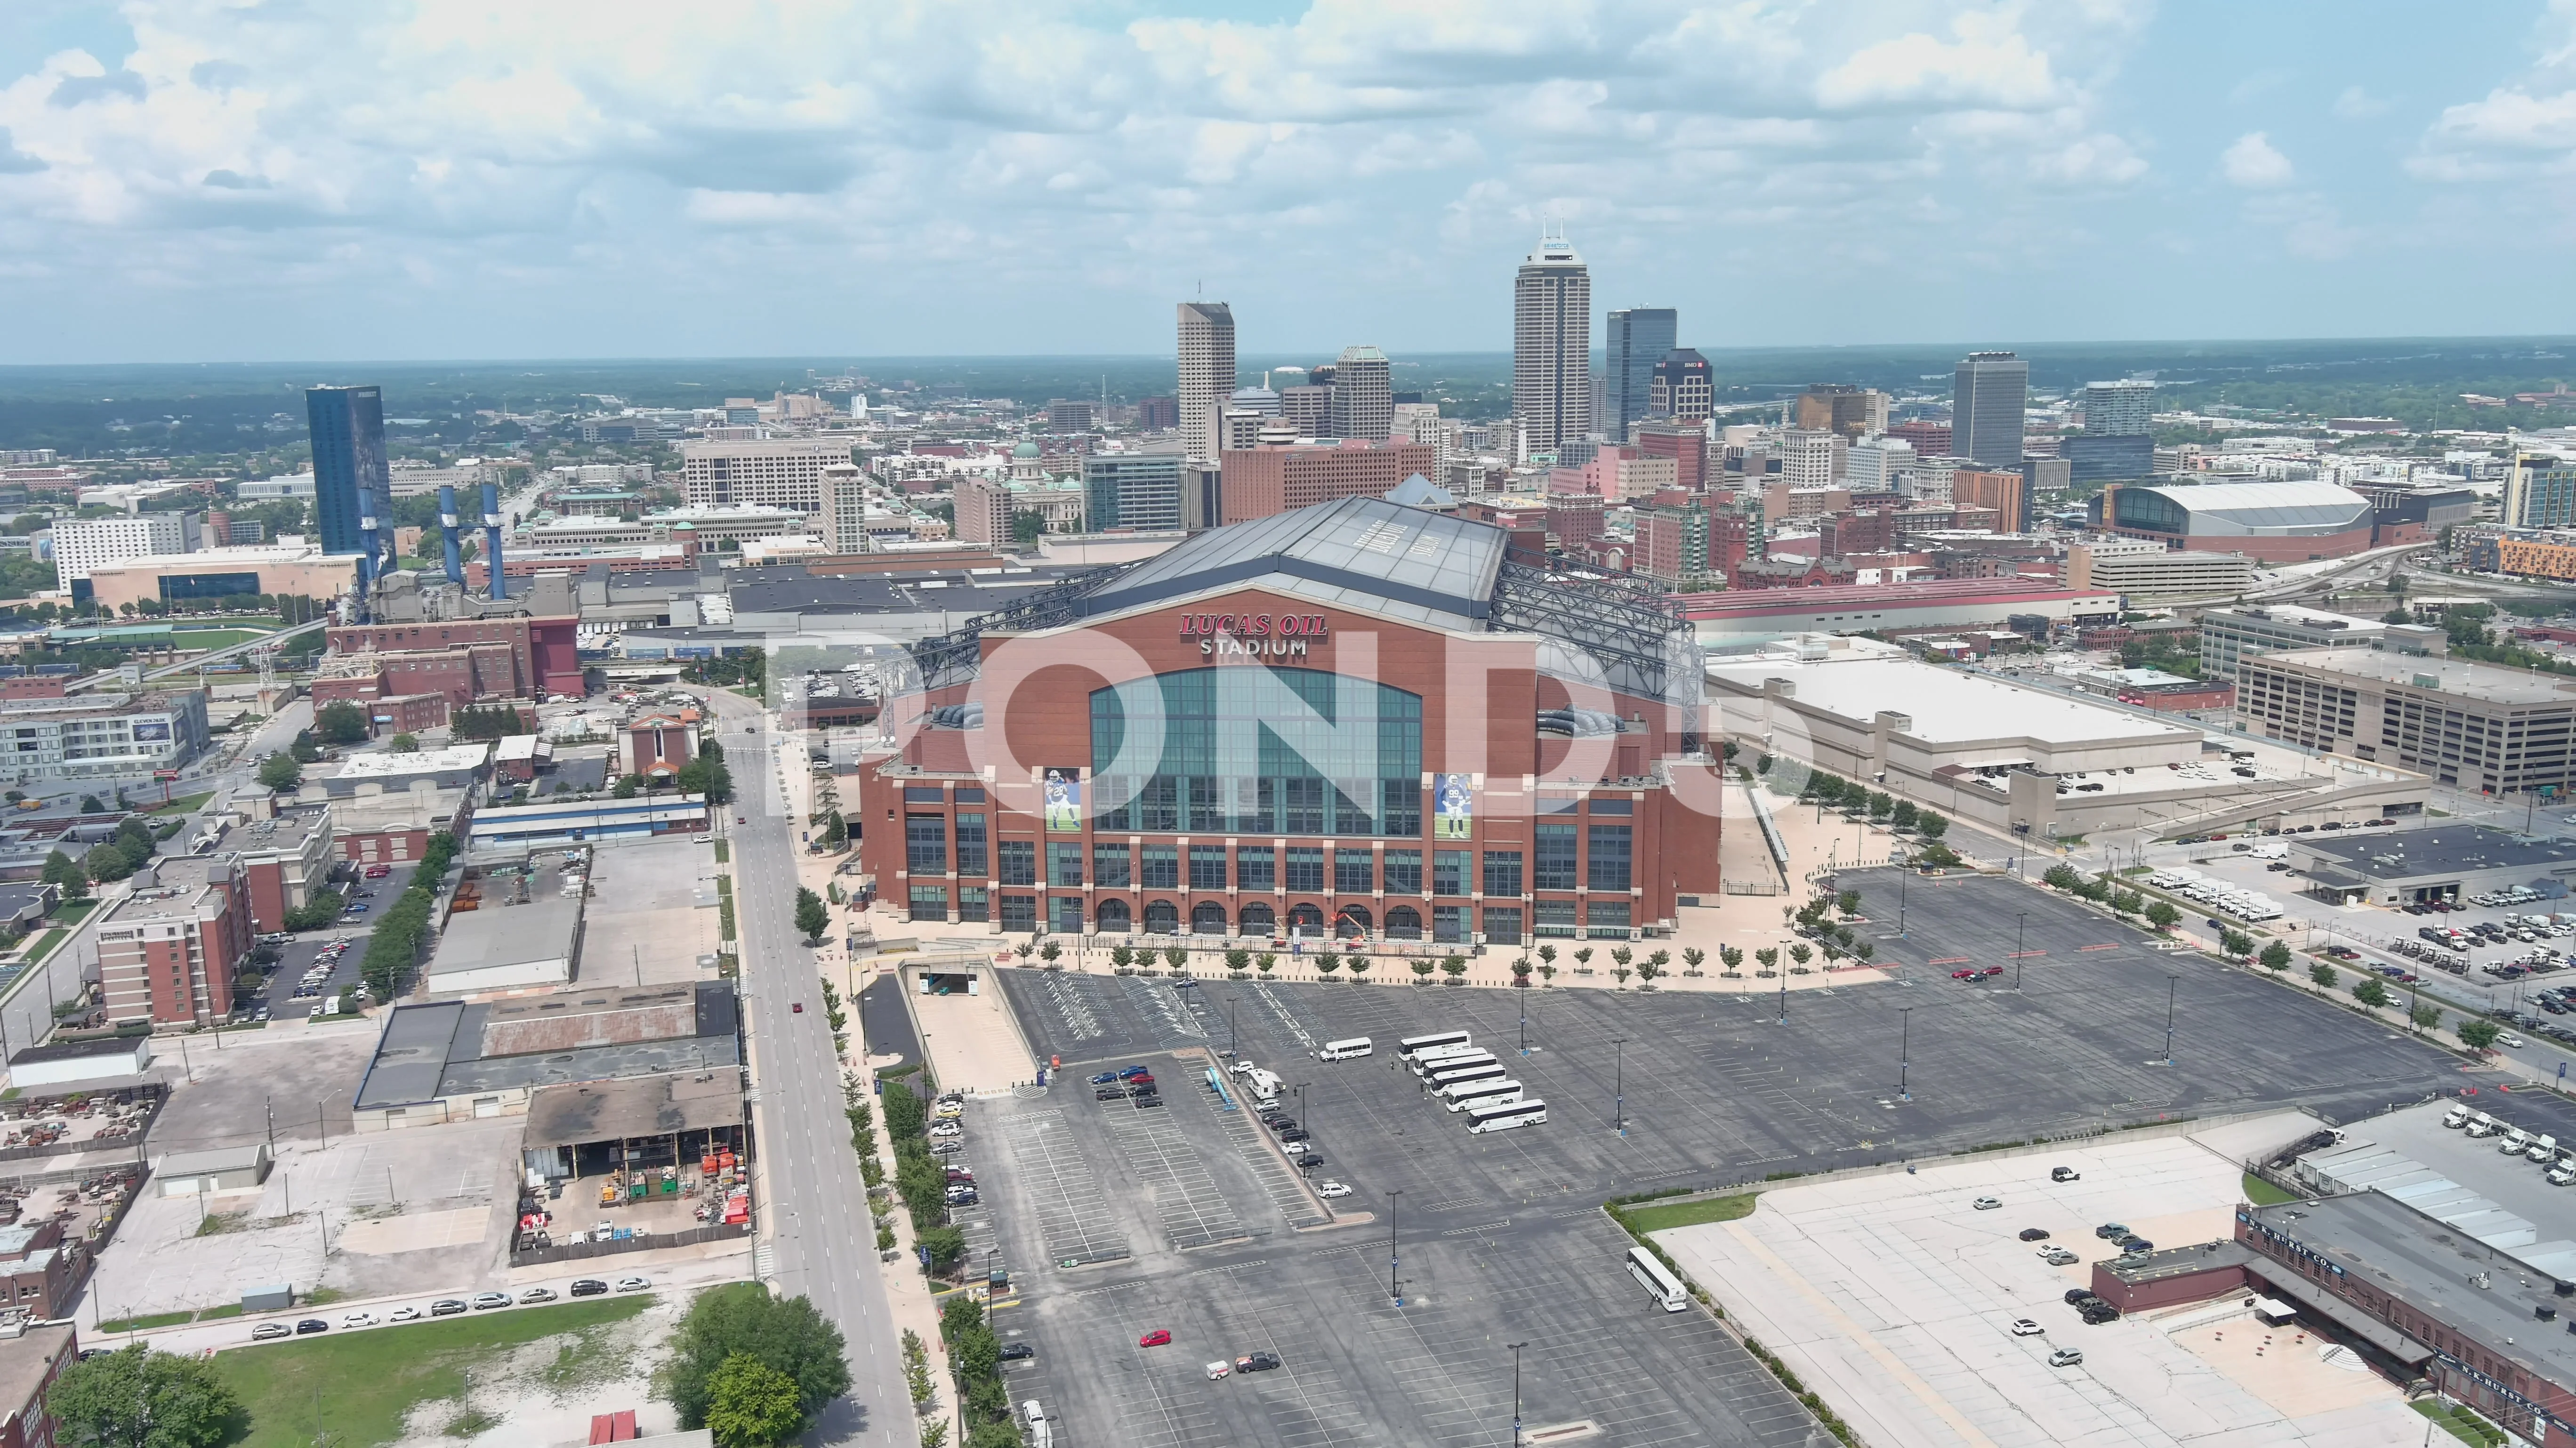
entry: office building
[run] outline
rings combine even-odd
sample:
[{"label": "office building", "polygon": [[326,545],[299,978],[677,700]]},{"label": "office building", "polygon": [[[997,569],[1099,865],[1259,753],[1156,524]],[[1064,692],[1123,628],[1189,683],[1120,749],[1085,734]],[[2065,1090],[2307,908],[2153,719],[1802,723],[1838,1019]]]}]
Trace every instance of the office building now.
[{"label": "office building", "polygon": [[317,481],[312,472],[290,475],[274,475],[266,479],[245,480],[235,486],[235,498],[242,504],[283,500],[313,501],[317,495]]},{"label": "office building", "polygon": [[52,527],[54,560],[60,584],[72,589],[75,601],[88,601],[87,583],[93,568],[138,559],[193,553],[203,546],[203,516],[193,513],[161,512],[85,520],[58,520]]},{"label": "office building", "polygon": [[1881,436],[1850,443],[1844,454],[1844,480],[1854,493],[1889,493],[1899,491],[1901,473],[1917,461],[1913,446],[1900,438]]},{"label": "office building", "polygon": [[1054,399],[1049,402],[1047,409],[1047,426],[1051,433],[1065,434],[1089,432],[1096,426],[1096,404],[1089,400],[1073,399]]},{"label": "office building", "polygon": [[1605,324],[1605,375],[1599,395],[1607,407],[1599,415],[1601,430],[1614,439],[1628,439],[1631,427],[1652,414],[1651,381],[1654,368],[1677,347],[1677,310],[1670,308],[1634,308],[1608,312]]},{"label": "office building", "polygon": [[328,556],[313,544],[226,547],[89,565],[88,597],[106,611],[117,611],[127,604],[170,603],[264,594],[331,600],[347,592],[355,583],[356,559],[348,556]]},{"label": "office building", "polygon": [[2155,473],[2155,450],[2151,437],[2145,434],[2098,436],[2087,433],[2061,438],[2062,461],[2068,466],[2070,482],[2078,484],[2143,480]]},{"label": "office building", "polygon": [[853,462],[850,444],[845,439],[779,438],[737,441],[694,441],[681,445],[684,501],[699,506],[766,505],[809,515],[822,513],[826,469]]},{"label": "office building", "polygon": [[325,387],[307,389],[309,437],[316,478],[315,499],[323,550],[330,555],[366,553],[363,532],[369,521],[390,517],[390,482],[380,387]]},{"label": "office building", "polygon": [[1007,481],[977,475],[965,475],[959,481],[953,494],[957,535],[960,541],[990,546],[1012,544],[1013,489]]},{"label": "office building", "polygon": [[1274,446],[1226,452],[1222,457],[1222,523],[1233,524],[1351,497],[1381,498],[1414,473],[1428,474],[1435,465],[1436,450],[1411,442],[1350,440],[1332,443]]},{"label": "office building", "polygon": [[1168,532],[1183,529],[1182,457],[1176,452],[1125,454],[1095,454],[1085,458],[1083,476],[1088,531]]},{"label": "office building", "polygon": [[59,698],[12,698],[0,720],[0,737],[7,745],[0,772],[16,784],[139,777],[159,769],[175,769],[196,756],[209,742],[205,694],[192,691],[149,694],[90,693]]},{"label": "office building", "polygon": [[2203,673],[2216,677],[2235,677],[2242,657],[2270,652],[2327,648],[2375,648],[2386,635],[2387,625],[2378,620],[2360,618],[2289,604],[2271,604],[2205,608],[2199,612],[2199,650]]},{"label": "office building", "polygon": [[1551,227],[1520,267],[1515,278],[1513,412],[1519,430],[1520,460],[1557,452],[1561,444],[1582,440],[1591,429],[1589,275],[1585,262],[1565,238]]},{"label": "office building", "polygon": [[1673,349],[1657,362],[1650,379],[1649,414],[1689,422],[1707,422],[1713,408],[1713,377],[1707,360],[1693,349]]},{"label": "office building", "polygon": [[1281,415],[1280,395],[1266,386],[1254,385],[1236,389],[1226,398],[1225,409],[1230,412],[1241,412],[1264,418]]},{"label": "office building", "polygon": [[1829,431],[1789,430],[1782,435],[1780,480],[1791,490],[1830,488],[1836,481],[1838,456],[1844,448],[1843,438]]},{"label": "office building", "polygon": [[1186,302],[1177,305],[1177,405],[1185,459],[1213,463],[1220,453],[1219,423],[1223,401],[1237,387],[1235,323],[1226,303]]},{"label": "office building", "polygon": [[212,1025],[232,1010],[234,975],[253,947],[256,930],[248,878],[233,856],[165,858],[148,867],[150,880],[138,873],[131,893],[96,929],[100,973],[111,1023],[148,1021],[155,1027]]},{"label": "office building", "polygon": [[1693,494],[1705,491],[1709,484],[1709,441],[1705,425],[1651,418],[1632,426],[1631,445],[1639,455],[1649,457],[1668,457],[1674,460],[1676,471],[1675,485]]},{"label": "office building", "polygon": [[1157,396],[1140,399],[1137,405],[1137,424],[1140,430],[1147,432],[1170,431],[1178,427],[1178,406],[1176,397]]},{"label": "office building", "polygon": [[[1716,891],[1719,777],[1695,730],[1696,682],[1679,623],[1615,590],[1597,590],[1510,559],[1502,527],[1357,496],[1313,510],[1221,528],[1009,618],[1012,639],[1106,678],[1087,700],[1010,691],[984,678],[981,722],[925,728],[860,762],[859,806],[873,822],[896,810],[901,826],[865,831],[860,862],[916,920],[989,922],[1001,932],[1321,939],[1335,935],[1516,946],[1536,937],[1623,941],[1673,922],[1680,896]],[[938,720],[975,691],[981,661],[1005,645],[996,620],[920,646],[925,694],[899,707]],[[1008,736],[1038,768],[983,772],[977,730]],[[1597,716],[1550,706],[1574,677],[1599,698]],[[1136,750],[1132,720],[1164,720],[1160,752]],[[1450,712],[1471,692],[1483,716],[1523,724],[1468,727]]]},{"label": "office building", "polygon": [[2576,728],[2576,680],[2484,664],[2356,646],[2242,655],[2238,667],[2238,723],[2246,731],[2293,741],[2305,747],[2400,765],[2471,792],[2567,791],[2576,778],[2570,767],[2571,728]]},{"label": "office building", "polygon": [[1796,398],[1792,421],[1799,430],[1837,432],[1852,443],[1887,431],[1891,399],[1887,393],[1850,384],[1818,384],[1809,386]]},{"label": "office building", "polygon": [[2030,491],[2024,472],[1961,468],[1953,472],[1951,480],[1951,499],[1955,507],[1993,509],[1997,515],[1996,532],[2026,532],[2031,524]]},{"label": "office building", "polygon": [[2023,459],[2023,432],[2029,384],[2029,364],[2010,352],[1976,352],[1959,362],[1955,370],[1952,412],[1953,454],[1993,468],[2018,468]]},{"label": "office building", "polygon": [[2337,484],[2315,481],[2287,481],[2189,485],[2162,484],[2113,486],[2100,495],[2106,531],[2181,548],[2236,552],[2265,563],[2299,562],[2346,556],[2370,548],[2374,540],[2374,511],[2368,499]]},{"label": "office building", "polygon": [[2147,379],[2089,383],[2082,391],[2081,404],[2084,414],[2084,435],[2095,437],[2148,435],[2151,431],[2155,383]]},{"label": "office building", "polygon": [[2534,529],[2576,526],[2576,458],[2537,452],[2517,452],[2506,480],[2500,518],[2506,528]]},{"label": "office building", "polygon": [[869,482],[866,473],[854,463],[828,463],[823,470],[821,536],[827,548],[834,554],[852,554],[870,551],[872,546],[866,523],[869,500]]},{"label": "office building", "polygon": [[2133,605],[2174,599],[2225,597],[2238,594],[2251,585],[2254,564],[2240,554],[2172,550],[2131,540],[2109,540],[2069,545],[2060,571],[2068,588],[2113,590]]},{"label": "office building", "polygon": [[1289,386],[1279,391],[1280,415],[1289,425],[1292,436],[1302,439],[1323,439],[1332,436],[1332,415],[1333,389],[1330,385],[1308,383]]},{"label": "office building", "polygon": [[1393,408],[1389,358],[1376,346],[1362,345],[1348,348],[1341,353],[1334,368],[1331,410],[1334,437],[1383,442],[1390,434]]}]

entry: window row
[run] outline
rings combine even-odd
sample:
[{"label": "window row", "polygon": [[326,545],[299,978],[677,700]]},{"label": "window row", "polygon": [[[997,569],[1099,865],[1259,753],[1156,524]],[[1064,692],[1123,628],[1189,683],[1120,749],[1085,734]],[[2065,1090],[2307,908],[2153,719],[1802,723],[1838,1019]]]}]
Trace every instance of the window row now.
[{"label": "window row", "polygon": [[[1366,906],[1342,906],[1329,921],[1320,905],[1302,902],[1288,908],[1284,920],[1269,902],[1245,902],[1230,916],[1222,903],[1204,901],[1187,909],[1186,922],[1180,901],[1148,900],[1140,912],[1129,901],[1113,898],[1097,902],[1095,916],[1087,921],[1081,896],[1002,893],[997,898],[981,887],[960,887],[954,891],[958,922],[998,922],[1004,931],[1035,932],[1043,919],[1045,929],[1056,934],[1131,933],[1247,938],[1286,936],[1307,939],[1379,937],[1392,940],[1466,944],[1479,927],[1489,944],[1527,944],[1529,914],[1520,906],[1433,905],[1426,910],[1401,905],[1388,909],[1382,926]],[[909,888],[910,917],[917,921],[948,921],[952,891],[945,884],[913,885]],[[1603,933],[1613,914],[1625,921],[1629,904],[1620,900],[1615,911],[1591,910],[1585,917]],[[1549,908],[1540,906],[1541,933],[1548,932]]]},{"label": "window row", "polygon": [[[1519,850],[1432,850],[1426,880],[1424,851],[1410,848],[1375,850],[1350,848],[1196,845],[1046,842],[1044,882],[1052,887],[1173,889],[1199,890],[1324,892],[1329,877],[1332,892],[1441,895],[1519,896],[1529,890],[1628,890],[1633,881],[1633,834],[1631,825],[1538,825],[1528,870]],[[995,849],[998,871],[988,868],[985,815],[961,812],[957,817],[955,874],[994,877],[1005,887],[1040,884],[1038,841],[1002,840]],[[906,821],[907,869],[912,876],[948,874],[949,840],[944,816],[911,814]]]}]

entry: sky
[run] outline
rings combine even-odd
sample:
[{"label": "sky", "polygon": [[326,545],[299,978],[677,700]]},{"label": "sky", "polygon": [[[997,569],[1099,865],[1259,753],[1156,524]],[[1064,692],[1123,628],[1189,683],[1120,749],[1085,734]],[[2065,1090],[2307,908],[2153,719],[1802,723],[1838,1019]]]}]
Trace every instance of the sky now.
[{"label": "sky", "polygon": [[1230,301],[1245,353],[1507,349],[1512,270],[1552,219],[1591,263],[1596,307],[1678,306],[1684,344],[1719,347],[2576,333],[2576,0],[2274,1],[1624,0],[1250,0],[1242,5],[1063,0],[6,0],[0,34],[0,363],[793,355],[1170,354],[1177,300]]}]

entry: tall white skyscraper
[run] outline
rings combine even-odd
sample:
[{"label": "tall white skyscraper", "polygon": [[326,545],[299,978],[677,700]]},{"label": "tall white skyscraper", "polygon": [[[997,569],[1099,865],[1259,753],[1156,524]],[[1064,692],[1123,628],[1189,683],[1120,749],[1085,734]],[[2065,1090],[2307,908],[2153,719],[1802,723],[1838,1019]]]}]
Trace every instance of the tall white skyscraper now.
[{"label": "tall white skyscraper", "polygon": [[2146,379],[2088,383],[2081,396],[2085,419],[2084,431],[2088,435],[2119,436],[2145,435],[2150,433],[2155,383]]},{"label": "tall white skyscraper", "polygon": [[1218,461],[1220,410],[1237,385],[1235,327],[1228,304],[1186,301],[1178,305],[1177,398],[1180,431],[1186,461],[1211,462]]},{"label": "tall white skyscraper", "polygon": [[1555,452],[1562,443],[1583,440],[1591,426],[1589,275],[1586,264],[1562,234],[1551,227],[1518,269],[1515,285],[1513,410],[1520,437],[1521,456]]},{"label": "tall white skyscraper", "polygon": [[1390,360],[1377,346],[1361,345],[1345,348],[1335,363],[1331,406],[1334,436],[1347,439],[1387,440],[1393,415]]}]

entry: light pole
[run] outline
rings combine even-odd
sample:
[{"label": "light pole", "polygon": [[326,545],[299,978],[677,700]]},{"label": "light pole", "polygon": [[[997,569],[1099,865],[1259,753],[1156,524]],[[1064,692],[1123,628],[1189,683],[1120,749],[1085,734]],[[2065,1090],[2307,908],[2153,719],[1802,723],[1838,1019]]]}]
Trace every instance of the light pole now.
[{"label": "light pole", "polygon": [[1625,1137],[1624,1114],[1624,1081],[1623,1056],[1624,1038],[1614,1038],[1611,1043],[1614,1048],[1614,1126],[1620,1136]]},{"label": "light pole", "polygon": [[1392,1189],[1387,1192],[1389,1202],[1390,1256],[1389,1294],[1392,1305],[1401,1308],[1403,1304],[1397,1273],[1399,1259],[1397,1249],[1396,1224],[1397,1199],[1402,1195],[1402,1189]]},{"label": "light pole", "polygon": [[2173,1040],[2175,1001],[2179,975],[2168,973],[2169,991],[2167,1034],[2167,1051],[2165,1063],[2169,1068],[2173,1065]]},{"label": "light pole", "polygon": [[2020,993],[2022,982],[2022,972],[2024,964],[2023,949],[2024,934],[2026,926],[2026,912],[2017,912],[2015,959],[2015,993]]},{"label": "light pole", "polygon": [[1238,1059],[1235,1017],[1236,998],[1230,995],[1227,1000],[1229,1031],[1229,1045],[1226,1054],[1229,1061]]},{"label": "light pole", "polygon": [[[1304,1092],[1308,1083],[1298,1083],[1295,1088],[1299,1103],[1299,1113],[1303,1126],[1311,1139],[1313,1135],[1313,1121],[1304,1097]],[[1304,1163],[1308,1153],[1305,1142],[1296,1143],[1299,1151],[1299,1171],[1302,1179],[1310,1174],[1310,1169]]]},{"label": "light pole", "polygon": [[1507,1344],[1513,1355],[1513,1401],[1512,1448],[1519,1448],[1523,1441],[1520,1387],[1520,1352],[1528,1344],[1524,1341]]},{"label": "light pole", "polygon": [[1900,1012],[1901,1026],[1900,1063],[1900,1081],[1899,1100],[1911,1101],[1907,1083],[1910,1052],[1910,1007],[1901,1007]]}]

